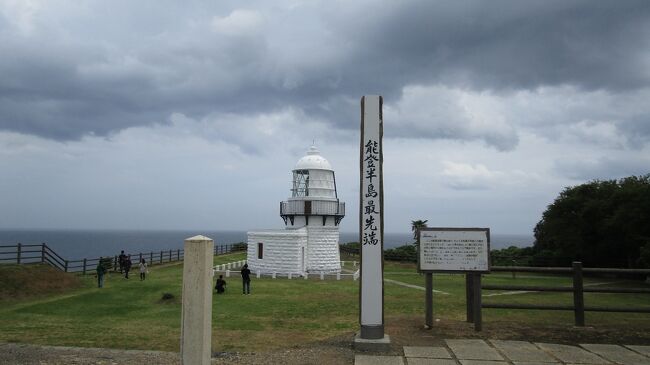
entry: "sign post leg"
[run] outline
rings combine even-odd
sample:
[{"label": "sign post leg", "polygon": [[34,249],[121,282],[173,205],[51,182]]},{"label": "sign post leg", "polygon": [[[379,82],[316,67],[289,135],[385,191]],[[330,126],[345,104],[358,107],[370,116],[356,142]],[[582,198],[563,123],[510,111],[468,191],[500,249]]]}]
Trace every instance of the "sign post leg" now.
[{"label": "sign post leg", "polygon": [[473,278],[471,273],[465,273],[466,291],[466,320],[469,324],[474,322],[474,318],[473,289]]},{"label": "sign post leg", "polygon": [[429,329],[433,328],[433,286],[432,273],[425,273],[425,282],[426,292],[425,296],[426,316],[426,328]]},{"label": "sign post leg", "polygon": [[474,273],[471,275],[473,278],[472,282],[473,290],[473,313],[474,327],[475,331],[480,332],[482,329],[482,318],[481,305],[482,307],[481,298],[481,273]]}]

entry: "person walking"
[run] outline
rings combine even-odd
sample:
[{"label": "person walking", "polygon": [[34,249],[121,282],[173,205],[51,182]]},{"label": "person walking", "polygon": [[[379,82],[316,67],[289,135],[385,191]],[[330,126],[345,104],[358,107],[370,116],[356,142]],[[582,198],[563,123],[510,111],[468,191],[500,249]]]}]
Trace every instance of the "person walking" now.
[{"label": "person walking", "polygon": [[146,274],[148,270],[147,267],[146,262],[144,258],[143,257],[140,261],[139,265],[140,279],[142,281],[146,279]]},{"label": "person walking", "polygon": [[106,272],[106,269],[103,264],[103,258],[101,257],[100,256],[98,264],[96,268],[98,283],[98,288],[103,288],[104,280],[104,276]]},{"label": "person walking", "polygon": [[251,271],[248,269],[248,265],[246,263],[241,270],[241,274],[243,282],[243,294],[249,294],[250,296],[250,281],[251,283],[250,275]]},{"label": "person walking", "polygon": [[223,278],[223,275],[219,275],[219,278],[217,279],[215,288],[217,292],[217,294],[221,294],[225,292],[226,282]]},{"label": "person walking", "polygon": [[129,272],[132,266],[130,255],[126,258],[124,265],[125,278],[128,279],[129,279]]},{"label": "person walking", "polygon": [[121,275],[123,272],[127,256],[125,254],[123,249],[118,257],[118,261]]}]

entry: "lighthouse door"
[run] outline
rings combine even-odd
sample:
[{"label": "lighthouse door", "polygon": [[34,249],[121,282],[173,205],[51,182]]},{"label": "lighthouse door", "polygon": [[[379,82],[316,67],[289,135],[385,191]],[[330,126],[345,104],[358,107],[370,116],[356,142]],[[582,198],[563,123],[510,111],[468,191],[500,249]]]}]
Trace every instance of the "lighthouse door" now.
[{"label": "lighthouse door", "polygon": [[301,268],[302,272],[305,272],[305,247],[301,247]]}]

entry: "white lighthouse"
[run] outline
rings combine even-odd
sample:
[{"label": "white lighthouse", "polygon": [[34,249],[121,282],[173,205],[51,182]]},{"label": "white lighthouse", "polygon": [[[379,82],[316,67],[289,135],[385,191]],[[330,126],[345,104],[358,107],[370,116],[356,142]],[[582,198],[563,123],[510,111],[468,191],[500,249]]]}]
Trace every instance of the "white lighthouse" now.
[{"label": "white lighthouse", "polygon": [[315,146],[311,146],[306,155],[297,162],[293,172],[291,195],[287,200],[280,202],[280,214],[285,224],[285,230],[269,230],[248,232],[248,264],[252,271],[300,274],[307,272],[340,272],[339,237],[339,224],[345,214],[345,204],[339,201],[336,188],[335,174],[329,162],[322,156]]}]

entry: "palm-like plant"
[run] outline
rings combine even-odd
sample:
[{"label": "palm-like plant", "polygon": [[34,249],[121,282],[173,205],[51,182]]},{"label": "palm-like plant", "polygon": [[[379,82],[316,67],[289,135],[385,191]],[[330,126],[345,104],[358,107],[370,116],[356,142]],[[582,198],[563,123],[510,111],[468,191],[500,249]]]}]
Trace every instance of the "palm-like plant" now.
[{"label": "palm-like plant", "polygon": [[428,220],[415,220],[413,221],[412,222],[412,230],[414,233],[414,238],[416,241],[417,242],[418,231],[422,228],[426,228]]}]

